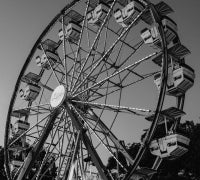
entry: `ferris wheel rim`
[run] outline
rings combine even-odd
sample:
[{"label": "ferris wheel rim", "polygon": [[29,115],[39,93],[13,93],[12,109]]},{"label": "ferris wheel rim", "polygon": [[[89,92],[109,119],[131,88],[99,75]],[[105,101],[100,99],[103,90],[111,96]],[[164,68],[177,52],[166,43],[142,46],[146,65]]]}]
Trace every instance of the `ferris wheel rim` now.
[{"label": "ferris wheel rim", "polygon": [[[19,76],[14,89],[15,89],[13,94],[11,100],[8,112],[8,115],[6,123],[6,129],[10,129],[9,128],[10,120],[10,116],[15,99],[17,94],[21,78],[23,75],[31,59],[42,39],[43,39],[54,24],[62,15],[65,10],[69,8],[73,7],[74,4],[80,1],[81,0],[76,0],[74,1],[62,9],[60,13],[56,15],[53,19],[45,29],[40,36],[36,42],[28,56],[27,60],[26,60],[22,69]],[[6,150],[6,148],[8,144],[7,140],[8,138],[8,130],[5,133],[5,145],[4,143],[5,148]],[[8,158],[7,160],[8,155],[6,151],[5,149],[5,155],[6,166],[7,166]],[[165,86],[161,92],[159,93],[167,91],[166,90],[166,80],[163,86]],[[162,107],[162,105],[159,105],[160,106],[159,110],[160,109],[157,113],[158,114],[157,117],[158,118],[160,112]],[[6,167],[7,174],[10,174],[8,169],[10,168]],[[166,67],[162,68],[165,69],[165,73],[166,71],[167,65],[162,65]],[[165,92],[163,96],[162,94],[163,98],[165,96]],[[165,58],[166,60],[167,63],[167,58]],[[165,99],[161,100],[164,101],[164,100]],[[164,82],[163,80],[162,82]],[[158,104],[157,106],[158,108]],[[166,77],[166,74],[165,75]]]}]

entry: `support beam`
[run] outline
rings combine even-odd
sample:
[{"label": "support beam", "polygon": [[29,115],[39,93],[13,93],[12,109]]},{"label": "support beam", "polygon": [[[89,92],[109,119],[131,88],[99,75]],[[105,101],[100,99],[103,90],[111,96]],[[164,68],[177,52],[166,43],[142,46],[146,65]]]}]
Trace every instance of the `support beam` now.
[{"label": "support beam", "polygon": [[86,132],[83,126],[75,114],[72,109],[71,109],[69,104],[66,104],[66,108],[67,112],[75,126],[77,130],[81,132],[81,134],[82,140],[89,154],[91,155],[92,161],[95,165],[100,175],[103,180],[109,180],[108,176],[107,178],[107,174],[108,174],[106,169],[97,153],[90,140],[86,133]]},{"label": "support beam", "polygon": [[55,109],[50,116],[47,124],[41,135],[41,136],[37,144],[32,149],[29,153],[27,157],[26,158],[20,173],[17,179],[18,180],[25,180],[28,175],[38,156],[43,147],[44,144],[49,134],[53,127],[55,121],[60,112],[60,109]]}]

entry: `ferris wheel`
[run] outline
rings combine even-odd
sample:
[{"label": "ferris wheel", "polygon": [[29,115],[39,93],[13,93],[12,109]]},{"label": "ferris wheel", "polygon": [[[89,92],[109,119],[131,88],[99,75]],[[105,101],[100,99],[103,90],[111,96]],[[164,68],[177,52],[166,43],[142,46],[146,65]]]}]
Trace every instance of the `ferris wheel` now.
[{"label": "ferris wheel", "polygon": [[[163,1],[155,4],[147,0],[74,0],[67,4],[48,25],[37,40],[30,52],[18,77],[9,107],[5,131],[5,167],[8,179],[43,179],[47,177],[52,179],[83,180],[93,179],[97,180],[124,179],[150,179],[157,171],[163,159],[174,159],[181,156],[187,152],[190,139],[185,135],[176,131],[182,117],[185,113],[183,109],[186,91],[193,86],[195,75],[193,69],[185,63],[185,56],[191,52],[179,41],[177,25],[168,15],[173,12],[172,8]],[[133,141],[135,136],[142,133],[143,128],[147,129],[146,135],[140,142],[140,148],[135,158],[128,153],[125,143]],[[157,157],[152,167],[141,167],[140,162],[147,150]],[[123,173],[111,171],[106,168],[107,158],[113,156],[118,166],[123,169]],[[121,152],[126,160],[126,164],[122,164],[116,152]],[[155,133],[159,128],[163,129],[163,134]]]}]

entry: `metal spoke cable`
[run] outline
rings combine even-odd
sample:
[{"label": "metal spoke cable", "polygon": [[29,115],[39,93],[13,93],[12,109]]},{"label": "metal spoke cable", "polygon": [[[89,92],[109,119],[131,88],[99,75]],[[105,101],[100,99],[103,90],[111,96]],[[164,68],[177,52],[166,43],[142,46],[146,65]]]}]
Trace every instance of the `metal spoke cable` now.
[{"label": "metal spoke cable", "polygon": [[84,25],[86,21],[87,14],[90,2],[90,0],[87,1],[87,6],[85,11],[84,14],[83,24],[81,30],[80,36],[79,38],[78,45],[75,56],[74,61],[72,73],[70,87],[70,92],[72,89],[73,83],[75,70],[78,58],[78,55],[80,50],[80,46],[82,41],[81,42],[82,38],[84,29]]},{"label": "metal spoke cable", "polygon": [[110,76],[102,80],[95,84],[90,87],[89,87],[86,89],[78,93],[73,95],[73,97],[75,97],[91,89],[96,86],[100,85],[105,82],[109,80],[111,78],[112,78],[117,75],[123,72],[128,69],[132,68],[133,66],[137,66],[136,65],[141,63],[147,60],[148,60],[154,56],[158,54],[156,52],[147,56],[132,64],[131,64],[124,68],[116,72]]},{"label": "metal spoke cable", "polygon": [[114,0],[107,14],[106,13],[106,17],[105,17],[101,26],[99,29],[97,34],[92,45],[88,54],[87,55],[85,62],[82,67],[80,73],[77,78],[77,79],[74,84],[74,85],[71,90],[72,92],[75,87],[79,78],[80,78],[80,76],[89,58],[93,50],[94,49],[97,42],[101,34],[101,32],[103,29],[103,28],[107,21],[116,2],[118,0]]},{"label": "metal spoke cable", "polygon": [[87,80],[87,78],[91,75],[101,62],[107,58],[115,46],[120,40],[127,32],[137,21],[142,15],[145,11],[146,13],[146,7],[142,12],[138,14],[138,15],[132,22],[121,34],[118,38],[110,47],[107,51],[102,57],[94,66],[93,68],[88,74],[77,87],[73,90],[73,94],[75,94],[83,83]]},{"label": "metal spoke cable", "polygon": [[72,102],[76,102],[77,103],[89,105],[93,107],[108,108],[110,108],[110,110],[118,111],[119,109],[119,111],[122,110],[128,110],[126,111],[131,112],[137,115],[145,116],[147,115],[139,114],[136,112],[134,111],[139,111],[145,113],[154,113],[152,112],[154,111],[140,108],[129,107],[123,106],[112,105],[106,104],[95,103],[82,101],[74,100],[72,100]]}]

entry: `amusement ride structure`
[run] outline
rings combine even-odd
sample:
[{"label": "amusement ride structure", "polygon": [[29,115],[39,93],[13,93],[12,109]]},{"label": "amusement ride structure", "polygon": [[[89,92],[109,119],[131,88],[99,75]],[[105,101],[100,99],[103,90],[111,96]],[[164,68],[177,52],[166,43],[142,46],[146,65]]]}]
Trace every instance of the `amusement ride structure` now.
[{"label": "amusement ride structure", "polygon": [[[193,86],[195,75],[193,69],[185,61],[185,57],[191,52],[181,42],[178,35],[177,24],[168,16],[174,10],[164,2],[153,3],[148,0],[73,0],[64,7],[46,27],[32,48],[24,64],[17,80],[9,107],[5,131],[5,167],[8,180],[18,179],[16,180],[33,179],[39,180],[45,178],[61,180],[119,180],[150,179],[157,171],[163,159],[174,160],[187,152],[190,140],[186,134],[176,131],[184,113],[183,109],[186,91]],[[128,142],[137,129],[141,129],[140,122],[148,125],[146,135],[142,140],[140,148],[135,158],[130,156],[123,141]],[[109,171],[106,167],[106,161],[109,156],[113,156],[119,166],[124,169],[123,173]],[[140,167],[140,162],[148,149],[156,158],[152,167]],[[116,152],[121,152],[126,159],[126,167],[121,163]],[[155,133],[159,129],[163,129],[162,134]]]}]

